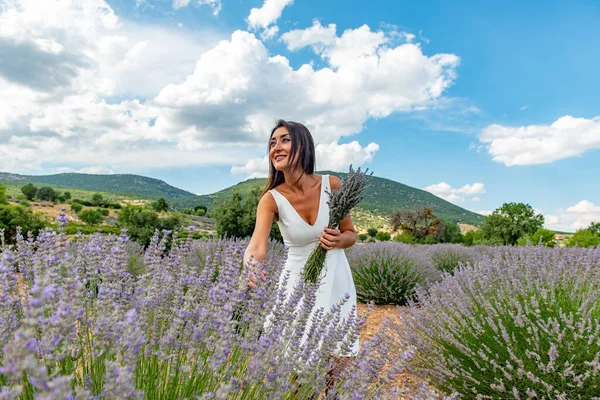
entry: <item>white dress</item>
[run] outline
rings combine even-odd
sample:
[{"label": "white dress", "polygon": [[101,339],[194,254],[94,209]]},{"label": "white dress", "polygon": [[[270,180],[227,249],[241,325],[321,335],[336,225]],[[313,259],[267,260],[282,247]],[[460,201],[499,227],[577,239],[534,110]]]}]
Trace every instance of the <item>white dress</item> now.
[{"label": "white dress", "polygon": [[[288,295],[292,292],[299,279],[302,279],[302,271],[308,257],[319,241],[322,231],[329,221],[329,208],[328,204],[329,196],[325,191],[331,192],[329,175],[323,175],[322,179],[318,214],[314,225],[308,224],[296,211],[286,197],[273,188],[269,191],[273,196],[277,205],[279,218],[278,223],[284,242],[288,247],[288,255],[282,276],[289,271],[290,275],[286,288]],[[350,267],[343,249],[334,249],[327,252],[325,262],[326,275],[322,281],[317,294],[314,310],[323,307],[325,311],[330,310],[333,305],[339,303],[347,293],[350,297],[343,306],[341,312],[341,317],[346,319],[356,305],[356,291]],[[344,355],[357,355],[359,348],[359,342],[357,338],[352,348],[352,354]]]}]

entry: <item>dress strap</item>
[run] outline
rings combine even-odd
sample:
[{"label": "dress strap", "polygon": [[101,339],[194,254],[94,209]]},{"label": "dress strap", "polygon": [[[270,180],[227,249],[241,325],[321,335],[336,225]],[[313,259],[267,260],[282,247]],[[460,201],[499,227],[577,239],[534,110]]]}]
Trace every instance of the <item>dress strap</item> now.
[{"label": "dress strap", "polygon": [[273,197],[276,203],[278,211],[278,213],[280,213],[282,201],[281,196],[282,196],[278,191],[274,189],[270,189],[269,191]]},{"label": "dress strap", "polygon": [[324,189],[325,190],[330,191],[330,176],[328,175],[323,175],[323,179],[322,186]]}]

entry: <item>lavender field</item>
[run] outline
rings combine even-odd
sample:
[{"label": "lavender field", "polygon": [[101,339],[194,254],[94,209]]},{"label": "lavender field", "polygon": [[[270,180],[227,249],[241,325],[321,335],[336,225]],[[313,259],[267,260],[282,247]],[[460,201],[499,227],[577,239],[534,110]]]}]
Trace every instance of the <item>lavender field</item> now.
[{"label": "lavender field", "polygon": [[[448,398],[515,399],[538,398],[590,399],[600,394],[600,250],[498,247],[463,247],[456,245],[413,246],[393,243],[356,245],[348,253],[361,302],[406,305],[399,325],[391,321],[367,341],[361,342],[361,352],[331,381],[335,358],[359,335],[365,319],[340,314],[339,308],[311,312],[316,287],[300,284],[289,298],[277,290],[285,253],[285,246],[273,241],[264,267],[267,278],[248,291],[248,273],[240,263],[246,240],[178,240],[176,233],[154,238],[146,250],[123,235],[66,236],[47,229],[36,238],[20,236],[13,247],[3,243],[0,261],[0,398],[43,399],[73,398],[216,399],[285,399]],[[429,385],[416,391],[394,386],[394,378],[403,370],[419,377]],[[308,339],[302,339],[308,326]]]}]

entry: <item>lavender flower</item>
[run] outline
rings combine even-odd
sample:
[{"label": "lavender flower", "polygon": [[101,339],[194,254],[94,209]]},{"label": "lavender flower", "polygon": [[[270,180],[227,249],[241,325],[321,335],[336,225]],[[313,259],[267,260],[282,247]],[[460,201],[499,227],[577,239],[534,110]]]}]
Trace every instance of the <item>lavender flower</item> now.
[{"label": "lavender flower", "polygon": [[[247,291],[246,272],[240,261],[247,242],[238,240],[172,240],[167,232],[161,239],[156,235],[144,253],[124,236],[96,234],[70,241],[50,230],[45,230],[36,238],[25,239],[19,233],[15,247],[3,247],[0,256],[0,298],[0,398],[23,396],[27,398],[291,398],[295,392],[298,399],[317,396],[328,386],[327,372],[332,366],[331,356],[339,346],[349,346],[359,334],[363,322],[352,315],[342,315],[339,304],[329,309],[321,309],[311,323],[312,335],[303,340],[316,297],[316,286],[301,280],[289,297],[279,285],[286,249],[278,242],[269,242],[269,255],[263,266],[271,279],[259,282],[252,291]],[[380,371],[385,364],[386,342],[374,340],[348,367],[348,373],[340,376],[331,391],[341,398],[349,398],[356,394],[382,398]]]},{"label": "lavender flower", "polygon": [[440,279],[441,275],[436,269],[429,256],[427,247],[402,244],[398,243],[374,243],[355,246],[347,251],[349,262],[356,287],[358,300],[365,303],[406,305],[415,294],[418,286],[427,286]]},{"label": "lavender flower", "polygon": [[414,372],[429,380],[442,390],[449,392],[455,391],[465,398],[553,398],[577,399],[592,398],[600,393],[600,250],[534,247],[522,248],[503,248],[489,249],[471,265],[464,266],[426,291],[419,290],[419,307],[411,307],[409,318],[403,318],[402,346],[415,345],[415,357],[412,367]]}]

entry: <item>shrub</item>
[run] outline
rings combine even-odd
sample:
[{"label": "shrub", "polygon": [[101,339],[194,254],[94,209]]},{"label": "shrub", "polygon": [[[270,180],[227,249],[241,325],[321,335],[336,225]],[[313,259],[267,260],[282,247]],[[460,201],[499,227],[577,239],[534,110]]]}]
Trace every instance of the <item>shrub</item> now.
[{"label": "shrub", "polygon": [[[3,233],[4,237],[8,242],[12,243],[16,240],[18,229],[22,229],[25,232],[31,231],[35,236],[46,224],[44,220],[40,215],[32,213],[31,208],[20,205],[0,205],[0,229]],[[2,236],[1,231],[0,236]]]},{"label": "shrub", "polygon": [[0,205],[7,204],[8,204],[8,199],[6,191],[6,187],[4,184],[0,184]]},{"label": "shrub", "polygon": [[402,345],[412,345],[415,356],[413,371],[431,381],[447,393],[455,391],[467,398],[515,398],[590,399],[600,393],[600,303],[600,252],[594,250],[561,248],[523,247],[508,250],[500,248],[490,257],[484,257],[474,265],[458,270],[455,274],[432,286],[428,292],[419,290],[419,307],[410,308],[410,317],[403,319]]},{"label": "shrub", "polygon": [[417,285],[426,284],[430,281],[437,279],[439,275],[422,249],[417,247],[400,244],[386,243],[376,243],[353,247],[348,253],[348,258],[356,288],[358,300],[365,303],[371,301],[377,304],[392,304],[405,305],[410,297],[414,295]]},{"label": "shrub", "polygon": [[161,233],[163,229],[171,231],[177,229],[181,223],[180,219],[176,216],[171,216],[161,219],[155,211],[138,206],[133,206],[129,205],[124,207],[119,213],[117,221],[117,225],[121,228],[126,229],[130,238],[145,246],[149,244],[152,237],[157,229]]},{"label": "shrub", "polygon": [[93,206],[98,206],[102,204],[103,202],[103,198],[102,194],[98,193],[94,193],[91,198],[91,202]]},{"label": "shrub", "polygon": [[[12,322],[3,324],[0,339],[0,359],[3,398],[70,398],[177,399],[181,398],[296,399],[318,398],[328,382],[327,372],[332,366],[331,355],[341,341],[343,350],[358,336],[360,323],[342,314],[337,306],[311,316],[317,287],[299,284],[289,297],[277,288],[285,251],[283,245],[271,242],[268,263],[263,266],[272,278],[258,282],[254,290],[247,289],[248,270],[240,268],[240,258],[247,241],[186,241],[171,248],[170,254],[165,254],[167,236],[160,241],[155,236],[144,254],[140,247],[129,243],[126,236],[94,235],[69,241],[47,229],[34,241],[20,240],[16,250],[6,248],[0,263],[5,278],[0,281],[0,291],[3,297],[2,320]],[[383,380],[379,377],[392,345],[383,333],[363,345],[358,357],[351,357],[331,391],[341,398],[381,398],[386,394],[381,388]],[[313,328],[303,337],[310,320]],[[18,262],[22,277],[15,274]]]},{"label": "shrub", "polygon": [[588,228],[584,229],[581,229],[575,232],[567,242],[567,246],[571,247],[575,246],[582,247],[598,247],[600,244],[600,234],[599,234]]},{"label": "shrub", "polygon": [[401,234],[394,236],[393,240],[396,242],[408,244],[415,244],[417,240],[416,239],[415,237],[408,232],[402,232]]},{"label": "shrub", "polygon": [[91,207],[95,205],[91,202],[86,200],[80,199],[72,199],[72,203],[77,203],[86,206]]},{"label": "shrub", "polygon": [[374,228],[368,228],[367,234],[371,237],[375,238],[378,232],[378,229]]},{"label": "shrub", "polygon": [[376,239],[380,241],[389,241],[391,238],[390,232],[380,231],[376,233]]},{"label": "shrub", "polygon": [[541,228],[536,231],[533,235],[529,235],[523,236],[517,240],[517,244],[520,246],[534,246],[541,245],[549,247],[554,247],[556,244],[555,235],[554,231],[549,230]]},{"label": "shrub", "polygon": [[465,265],[474,261],[474,254],[472,250],[456,244],[437,244],[429,247],[429,255],[434,265],[439,271],[451,273],[460,265]]},{"label": "shrub", "polygon": [[72,203],[70,208],[73,212],[78,213],[83,209],[83,205],[82,205],[78,203]]},{"label": "shrub", "polygon": [[100,213],[100,214],[104,216],[108,216],[109,214],[109,210],[105,208],[97,208],[96,211]]},{"label": "shrub", "polygon": [[103,215],[99,212],[96,210],[87,209],[82,211],[77,216],[85,223],[89,225],[96,225],[103,221]]}]

